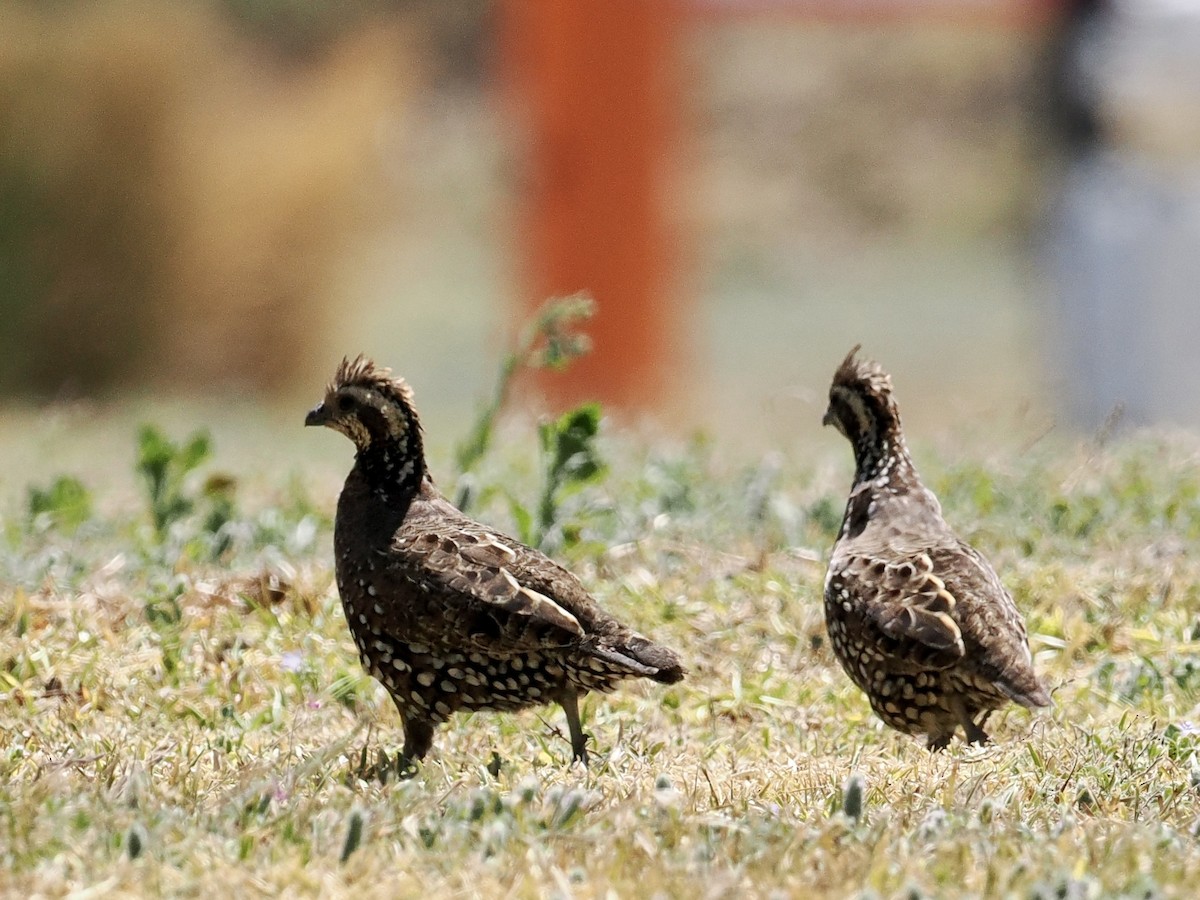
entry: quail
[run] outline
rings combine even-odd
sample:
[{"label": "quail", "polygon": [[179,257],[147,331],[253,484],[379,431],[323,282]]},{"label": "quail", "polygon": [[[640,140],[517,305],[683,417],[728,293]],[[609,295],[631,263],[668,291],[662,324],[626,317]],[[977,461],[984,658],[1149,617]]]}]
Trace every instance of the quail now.
[{"label": "quail", "polygon": [[587,764],[586,739],[579,720],[578,699],[589,691],[610,692],[624,679],[642,677],[666,684],[678,683],[686,673],[677,654],[630,629],[598,606],[576,577],[543,554],[468,517],[441,495],[427,469],[419,420],[408,384],[364,356],[342,362],[321,403],[307,414],[305,425],[324,425],[344,434],[355,443],[356,457],[337,504],[334,539],[336,579],[348,623],[365,669],[387,688],[401,716],[404,736],[402,760],[408,771],[430,750],[435,728],[460,710],[515,710],[556,701],[564,709],[574,758]]},{"label": "quail", "polygon": [[989,740],[983,726],[990,713],[1011,701],[1029,708],[1049,706],[1050,697],[1034,670],[1022,617],[987,559],[955,535],[943,518],[938,499],[922,483],[908,451],[889,375],[875,362],[856,359],[857,345],[835,372],[823,424],[835,426],[853,445],[856,471],[839,534],[832,550],[824,587],[826,625],[833,650],[846,673],[867,696],[874,712],[889,726],[907,734],[925,734],[930,750],[946,748],[960,726],[968,742],[983,743]]}]

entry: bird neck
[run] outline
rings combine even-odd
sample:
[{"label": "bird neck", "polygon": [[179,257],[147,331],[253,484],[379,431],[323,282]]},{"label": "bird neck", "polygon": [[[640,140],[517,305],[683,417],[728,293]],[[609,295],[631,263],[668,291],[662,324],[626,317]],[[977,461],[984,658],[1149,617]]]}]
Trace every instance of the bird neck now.
[{"label": "bird neck", "polygon": [[906,495],[920,483],[902,436],[898,433],[893,439],[877,439],[871,442],[863,441],[855,442],[856,474],[854,484],[850,492],[839,534],[839,539],[854,538],[863,532],[883,502],[890,496]]},{"label": "bird neck", "polygon": [[406,439],[389,438],[373,441],[364,448],[360,449],[356,457],[356,467],[360,472],[370,491],[387,504],[406,507],[418,492],[427,473],[420,438],[410,431]]},{"label": "bird neck", "polygon": [[890,488],[895,493],[917,481],[915,468],[898,422],[891,428],[872,431],[863,435],[854,444],[856,467],[854,486],[871,485],[878,488]]}]

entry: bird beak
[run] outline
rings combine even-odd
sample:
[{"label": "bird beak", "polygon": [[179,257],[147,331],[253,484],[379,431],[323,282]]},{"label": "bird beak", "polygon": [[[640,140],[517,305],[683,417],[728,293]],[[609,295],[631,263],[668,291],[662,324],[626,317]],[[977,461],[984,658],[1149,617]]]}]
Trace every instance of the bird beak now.
[{"label": "bird beak", "polygon": [[835,418],[832,406],[826,411],[822,420],[823,426],[835,425]]},{"label": "bird beak", "polygon": [[313,426],[324,425],[329,421],[325,404],[322,402],[307,413],[305,420],[305,426]]}]

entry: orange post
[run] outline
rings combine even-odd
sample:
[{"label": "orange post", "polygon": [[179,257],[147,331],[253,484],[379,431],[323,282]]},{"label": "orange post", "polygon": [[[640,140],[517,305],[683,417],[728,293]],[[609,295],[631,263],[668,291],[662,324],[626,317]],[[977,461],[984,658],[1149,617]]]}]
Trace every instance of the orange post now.
[{"label": "orange post", "polygon": [[679,330],[686,325],[676,294],[677,240],[668,207],[680,113],[680,92],[676,74],[678,12],[674,0],[504,0],[501,5],[502,56],[511,112],[519,129],[527,176],[522,182],[517,239],[522,269],[520,293],[525,310],[539,307],[548,297],[585,291],[597,301],[597,315],[588,328],[594,349],[565,373],[545,373],[539,384],[555,407],[594,399],[625,409],[649,409],[663,400],[679,362]]}]

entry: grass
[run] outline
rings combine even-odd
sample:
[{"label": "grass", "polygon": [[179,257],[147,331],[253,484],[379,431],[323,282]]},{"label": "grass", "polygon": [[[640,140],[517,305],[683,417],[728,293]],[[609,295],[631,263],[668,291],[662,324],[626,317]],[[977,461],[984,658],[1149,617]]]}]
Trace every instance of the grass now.
[{"label": "grass", "polygon": [[[594,737],[592,769],[570,766],[561,712],[460,716],[438,733],[434,753],[411,782],[383,781],[371,774],[379,753],[399,748],[398,718],[382,689],[361,672],[331,578],[331,506],[294,477],[265,472],[260,490],[239,492],[215,472],[222,448],[172,482],[181,500],[166,514],[133,495],[115,498],[82,481],[40,481],[0,511],[0,894],[12,896],[232,895],[241,896],[1017,896],[1028,897],[1191,896],[1200,874],[1200,561],[1200,444],[1148,435],[1104,447],[1041,444],[999,461],[918,448],[918,461],[953,522],[992,558],[1027,615],[1038,666],[1053,687],[1055,708],[1038,716],[1014,708],[992,718],[996,744],[929,755],[918,742],[881,728],[824,643],[820,583],[850,473],[849,449],[834,440],[812,459],[728,459],[704,439],[676,445],[617,431],[600,439],[607,474],[559,504],[560,526],[577,537],[558,551],[610,609],[685,653],[692,675],[680,686],[639,685],[584,703],[585,726]],[[537,498],[539,474],[514,440],[475,468],[480,501],[480,517],[515,531],[510,496]]]}]

